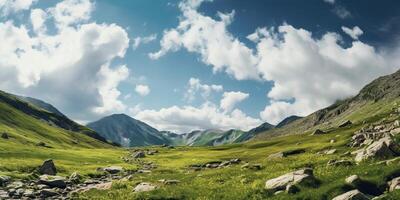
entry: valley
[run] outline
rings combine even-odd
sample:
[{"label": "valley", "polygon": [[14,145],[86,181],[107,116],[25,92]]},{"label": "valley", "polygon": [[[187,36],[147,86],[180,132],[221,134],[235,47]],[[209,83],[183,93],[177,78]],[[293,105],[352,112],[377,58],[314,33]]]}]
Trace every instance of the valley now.
[{"label": "valley", "polygon": [[[399,89],[400,71],[396,73],[380,78],[368,85],[356,96],[340,102],[303,118],[298,118],[277,128],[266,124],[247,132],[223,132],[207,131],[192,132],[190,137],[156,130],[143,124],[134,130],[152,131],[160,140],[158,144],[137,143],[140,145],[127,148],[120,147],[116,142],[84,126],[77,124],[66,117],[52,112],[31,103],[26,102],[8,93],[2,92],[0,100],[0,131],[2,135],[0,142],[0,198],[5,199],[139,199],[343,199],[351,199],[353,195],[360,199],[398,199],[400,195],[399,169],[400,109]],[[53,159],[57,174],[39,170],[46,159]],[[226,144],[210,145],[209,141],[216,141],[222,136],[228,138]],[[245,137],[244,142],[234,142],[241,137]],[[116,115],[127,120],[133,120],[126,116]],[[179,138],[169,143],[171,137]],[[187,138],[197,138],[187,142]]]}]

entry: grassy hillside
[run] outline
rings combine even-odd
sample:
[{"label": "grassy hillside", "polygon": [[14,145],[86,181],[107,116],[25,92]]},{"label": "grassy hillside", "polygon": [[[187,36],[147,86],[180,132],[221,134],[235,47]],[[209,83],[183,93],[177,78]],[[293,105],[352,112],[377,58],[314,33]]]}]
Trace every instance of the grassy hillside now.
[{"label": "grassy hillside", "polygon": [[[356,150],[347,146],[353,133],[366,125],[361,122],[342,128],[332,128],[329,133],[321,135],[310,135],[308,132],[294,135],[275,137],[268,140],[215,147],[180,147],[172,149],[153,147],[159,150],[158,154],[146,157],[142,161],[155,163],[158,167],[149,174],[138,174],[129,181],[116,182],[114,189],[103,191],[91,191],[81,194],[78,198],[111,199],[324,199],[328,200],[353,188],[344,182],[347,176],[358,174],[361,178],[381,187],[389,180],[400,173],[399,160],[395,161],[388,165],[378,164],[375,160],[363,162],[359,165],[343,166],[326,166],[330,159],[353,161],[354,155],[345,154],[345,152]],[[300,186],[300,192],[296,194],[283,193],[274,195],[264,190],[265,181],[302,167],[313,167],[315,176],[319,182],[315,187]],[[362,116],[369,123],[377,123],[385,119],[391,121],[400,118],[398,114],[393,114],[392,108],[397,108],[400,102],[398,100],[389,104],[383,102],[369,105],[364,112],[359,111],[348,117],[354,120]],[[206,169],[194,171],[187,167],[191,165],[205,163],[210,161],[227,160],[239,157],[243,163],[224,168]],[[135,193],[131,190],[140,182],[149,182],[159,186],[156,190],[149,192]],[[268,158],[270,154],[297,149],[305,150],[305,153],[290,156],[282,158]],[[259,164],[263,167],[259,170],[245,169],[241,167],[246,162],[253,164]],[[175,185],[165,185],[159,182],[160,179],[175,179],[181,182]],[[385,199],[400,199],[400,192],[396,191],[388,194]],[[330,155],[318,153],[335,148],[337,152]]]},{"label": "grassy hillside", "polygon": [[[71,121],[59,121],[63,118],[57,118],[53,114],[26,103],[17,99],[12,95],[2,92],[0,92],[0,134],[6,133],[9,139],[0,138],[0,174],[6,174],[15,177],[27,177],[32,172],[46,159],[52,158],[60,168],[61,174],[67,174],[77,170],[87,173],[93,173],[97,167],[108,165],[111,163],[123,163],[119,157],[126,151],[116,148],[109,144],[90,137],[96,134],[95,132]],[[69,130],[59,127],[56,123],[71,125],[75,131]],[[47,121],[43,119],[51,119]]]}]

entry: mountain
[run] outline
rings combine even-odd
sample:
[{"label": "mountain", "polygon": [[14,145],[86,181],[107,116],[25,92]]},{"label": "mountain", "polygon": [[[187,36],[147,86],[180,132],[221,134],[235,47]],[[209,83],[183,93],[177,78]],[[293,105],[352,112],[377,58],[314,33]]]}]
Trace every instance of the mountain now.
[{"label": "mountain", "polygon": [[243,142],[249,140],[259,134],[272,129],[274,128],[274,125],[272,125],[267,122],[266,122],[262,124],[261,125],[246,132],[245,132],[241,135],[235,140],[236,143]]},{"label": "mountain", "polygon": [[32,104],[37,107],[52,113],[56,114],[60,116],[64,116],[64,117],[66,116],[62,113],[56,108],[50,104],[45,102],[41,100],[30,97],[20,96],[15,96],[18,98],[31,104]]},{"label": "mountain", "polygon": [[396,104],[398,99],[400,96],[400,70],[392,74],[380,77],[376,79],[361,89],[359,93],[355,96],[350,98],[338,101],[333,104],[332,105],[317,111],[303,118],[294,121],[280,128],[272,129],[264,132],[256,137],[258,139],[263,139],[279,135],[296,134],[309,131],[310,132],[317,129],[323,129],[328,130],[339,125],[345,121],[349,120],[354,123],[362,123],[367,118],[368,114],[372,114],[376,115],[382,112],[386,111],[387,105]]},{"label": "mountain", "polygon": [[97,121],[87,124],[87,128],[88,127],[94,130],[107,139],[120,144],[124,146],[136,146],[157,145],[168,144],[171,142],[166,138],[156,129],[150,126],[145,123],[138,120],[132,118],[124,114],[114,114],[103,118]]},{"label": "mountain", "polygon": [[0,91],[0,133],[7,133],[12,139],[10,141],[26,145],[44,143],[50,146],[68,146],[101,147],[111,146],[106,144],[106,140],[95,132],[85,127],[74,122],[63,115],[53,113],[38,107],[33,104],[23,100],[15,95]]},{"label": "mountain", "polygon": [[297,116],[293,115],[291,116],[290,116],[286,118],[276,125],[275,128],[281,128],[293,122],[294,121],[295,121],[302,118],[302,117]]}]

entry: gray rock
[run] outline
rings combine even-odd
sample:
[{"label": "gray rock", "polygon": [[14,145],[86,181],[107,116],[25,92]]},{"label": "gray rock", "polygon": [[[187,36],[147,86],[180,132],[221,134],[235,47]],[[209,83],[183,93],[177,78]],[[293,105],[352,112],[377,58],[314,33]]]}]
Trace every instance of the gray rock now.
[{"label": "gray rock", "polygon": [[306,169],[299,170],[285,174],[276,178],[266,181],[265,185],[265,189],[275,192],[276,191],[282,190],[286,190],[287,185],[291,184],[292,185],[300,184],[306,182],[314,182],[315,180],[314,176],[313,175],[313,170],[310,168],[304,168]]},{"label": "gray rock", "polygon": [[57,174],[57,171],[55,166],[53,160],[49,159],[45,161],[44,162],[40,167],[38,171],[41,175],[53,175],[53,176]]},{"label": "gray rock", "polygon": [[356,189],[354,190],[352,190],[338,196],[332,199],[333,200],[369,200],[369,198],[358,190]]},{"label": "gray rock", "polygon": [[76,184],[81,182],[82,181],[82,177],[78,172],[74,172],[69,176],[69,180],[71,183],[75,183]]},{"label": "gray rock", "polygon": [[11,180],[12,179],[8,176],[0,176],[0,187],[3,187],[7,185]]},{"label": "gray rock", "polygon": [[52,189],[44,189],[40,191],[40,196],[44,198],[52,197],[55,196],[59,195],[59,194],[56,190]]},{"label": "gray rock", "polygon": [[283,152],[276,152],[278,153],[271,154],[267,157],[269,158],[283,158],[284,156]]},{"label": "gray rock", "polygon": [[333,149],[325,151],[325,154],[330,155],[335,153],[338,151],[336,149]]},{"label": "gray rock", "polygon": [[357,153],[355,160],[357,162],[361,162],[361,161],[373,158],[378,159],[390,158],[391,157],[396,156],[400,153],[398,145],[389,137],[385,137],[375,142],[370,145],[365,149]]},{"label": "gray rock", "polygon": [[389,187],[389,191],[391,192],[395,190],[400,189],[400,177],[396,177],[398,178],[395,178],[388,182]]},{"label": "gray rock", "polygon": [[180,181],[178,180],[170,180],[162,179],[158,181],[166,185],[174,185],[180,183]]},{"label": "gray rock", "polygon": [[300,190],[297,186],[292,184],[288,184],[286,187],[285,191],[289,194],[294,194],[300,191]]},{"label": "gray rock", "polygon": [[154,190],[158,187],[157,186],[150,183],[144,182],[143,182],[139,184],[134,188],[134,192],[146,192]]},{"label": "gray rock", "polygon": [[345,179],[345,181],[347,184],[351,184],[352,185],[357,183],[361,181],[361,179],[356,175],[352,175],[348,177]]},{"label": "gray rock", "polygon": [[48,186],[52,188],[65,188],[66,186],[65,178],[63,177],[58,176],[54,176],[42,175],[39,180],[38,182],[39,184],[43,184]]},{"label": "gray rock", "polygon": [[145,157],[145,153],[142,151],[137,151],[139,152],[135,152],[135,154],[131,157],[136,158],[144,158]]},{"label": "gray rock", "polygon": [[33,198],[35,197],[34,190],[30,189],[26,189],[23,194],[24,197],[28,197]]},{"label": "gray rock", "polygon": [[352,122],[349,120],[346,121],[339,125],[340,128],[350,126],[348,125],[352,125]]},{"label": "gray rock", "polygon": [[313,135],[319,135],[327,133],[325,132],[320,129],[316,129],[312,134]]},{"label": "gray rock", "polygon": [[103,169],[105,171],[111,174],[115,174],[119,173],[123,171],[123,168],[119,166],[109,166],[111,167],[107,167]]}]

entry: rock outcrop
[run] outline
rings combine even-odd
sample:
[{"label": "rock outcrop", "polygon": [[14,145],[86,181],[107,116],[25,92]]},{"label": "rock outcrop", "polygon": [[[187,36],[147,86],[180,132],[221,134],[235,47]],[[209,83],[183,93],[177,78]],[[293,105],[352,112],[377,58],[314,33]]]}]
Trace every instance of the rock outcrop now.
[{"label": "rock outcrop", "polygon": [[265,184],[265,188],[269,191],[275,192],[285,190],[287,190],[288,185],[294,185],[306,183],[312,184],[310,183],[315,183],[316,180],[313,174],[313,170],[310,168],[306,168],[304,169],[303,169],[288,173],[273,179],[267,180]]}]

